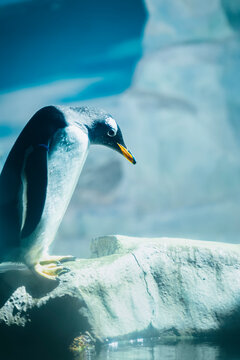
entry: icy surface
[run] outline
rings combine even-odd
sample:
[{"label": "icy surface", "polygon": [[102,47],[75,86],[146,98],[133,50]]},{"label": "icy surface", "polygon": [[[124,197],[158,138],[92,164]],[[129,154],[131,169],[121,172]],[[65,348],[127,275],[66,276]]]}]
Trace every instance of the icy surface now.
[{"label": "icy surface", "polygon": [[[25,331],[35,331],[38,337],[38,329],[46,328],[45,336],[48,336],[47,323],[51,323],[58,328],[62,323],[66,323],[66,327],[61,336],[71,337],[72,332],[91,330],[92,334],[99,340],[110,339],[114,341],[145,337],[158,336],[162,339],[171,338],[216,338],[229,335],[236,336],[239,330],[240,311],[239,306],[240,272],[240,249],[239,245],[171,238],[135,238],[123,236],[108,236],[94,240],[92,244],[92,258],[87,260],[81,259],[65,265],[72,270],[60,277],[60,284],[53,289],[46,291],[46,283],[38,281],[36,285],[30,275],[16,273],[14,277],[6,274],[1,277],[1,298],[5,296],[0,313],[1,325],[12,325],[25,326]],[[51,337],[55,335],[55,330],[51,330]],[[6,293],[6,284],[11,290]],[[36,289],[43,293],[37,295]],[[51,312],[52,306],[56,311]]]}]

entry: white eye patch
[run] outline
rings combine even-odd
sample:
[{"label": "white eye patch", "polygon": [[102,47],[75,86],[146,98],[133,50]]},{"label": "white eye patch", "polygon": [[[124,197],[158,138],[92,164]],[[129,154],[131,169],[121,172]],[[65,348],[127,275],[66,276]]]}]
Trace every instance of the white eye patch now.
[{"label": "white eye patch", "polygon": [[109,117],[107,118],[105,119],[107,120],[105,120],[107,124],[111,127],[114,132],[116,133],[118,128],[117,129],[117,124],[115,120],[113,118]]}]

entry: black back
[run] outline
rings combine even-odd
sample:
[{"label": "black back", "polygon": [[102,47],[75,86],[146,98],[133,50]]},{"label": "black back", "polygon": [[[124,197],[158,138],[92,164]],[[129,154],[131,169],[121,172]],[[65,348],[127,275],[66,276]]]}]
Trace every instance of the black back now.
[{"label": "black back", "polygon": [[[11,254],[12,251],[19,246],[21,237],[25,237],[31,234],[40,220],[46,197],[47,179],[47,149],[52,136],[58,129],[66,126],[66,122],[64,116],[60,110],[53,106],[49,106],[41,109],[31,118],[17,139],[10,152],[4,165],[0,178],[0,260],[5,259],[6,254]],[[22,233],[21,230],[23,219],[23,174],[27,180],[27,206],[25,222]]]}]

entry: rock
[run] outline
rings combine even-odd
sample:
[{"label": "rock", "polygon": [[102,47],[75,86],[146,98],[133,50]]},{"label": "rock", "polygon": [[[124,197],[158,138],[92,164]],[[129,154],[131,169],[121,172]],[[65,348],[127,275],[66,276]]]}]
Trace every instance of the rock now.
[{"label": "rock", "polygon": [[[65,264],[72,270],[61,276],[59,282],[36,278],[27,271],[11,271],[1,275],[0,284],[1,291],[0,336],[4,345],[0,347],[0,351],[13,353],[17,349],[19,355],[27,349],[40,357],[46,354],[69,357],[68,348],[74,338],[88,331],[99,343],[107,339],[119,340],[143,337],[158,336],[162,338],[222,338],[230,334],[231,337],[239,331],[240,309],[239,305],[240,287],[240,245],[169,238],[136,238],[116,235],[98,238],[92,241],[92,259],[80,259]],[[15,348],[11,346],[14,340]]]}]

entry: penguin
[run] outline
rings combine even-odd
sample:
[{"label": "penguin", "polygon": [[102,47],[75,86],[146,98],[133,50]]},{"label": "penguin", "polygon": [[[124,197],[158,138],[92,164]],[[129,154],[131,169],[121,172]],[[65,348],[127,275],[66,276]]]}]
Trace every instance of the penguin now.
[{"label": "penguin", "polygon": [[123,139],[122,133],[115,119],[109,114],[104,111],[86,107],[55,106],[51,105],[43,108],[36,112],[23,129],[12,148],[3,167],[0,177],[0,262],[6,262],[23,263],[33,272],[48,279],[55,280],[66,270],[61,262],[74,259],[72,256],[50,256],[48,250],[50,245],[53,241],[71,198],[89,151],[90,145],[104,145],[120,153],[133,164],[136,164],[136,160],[126,146]]}]

